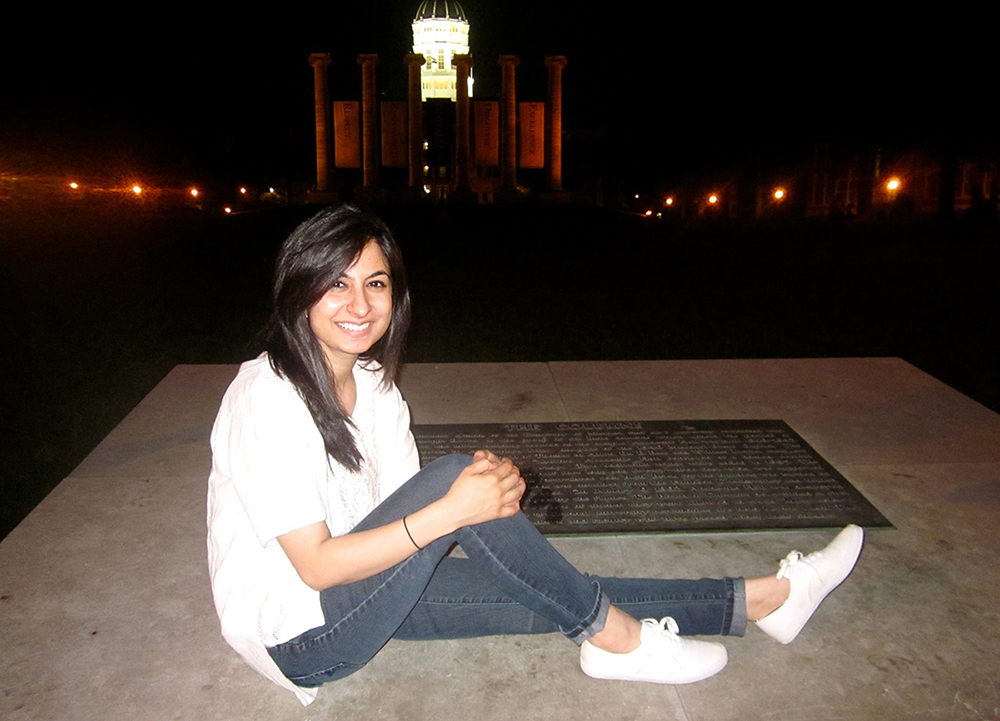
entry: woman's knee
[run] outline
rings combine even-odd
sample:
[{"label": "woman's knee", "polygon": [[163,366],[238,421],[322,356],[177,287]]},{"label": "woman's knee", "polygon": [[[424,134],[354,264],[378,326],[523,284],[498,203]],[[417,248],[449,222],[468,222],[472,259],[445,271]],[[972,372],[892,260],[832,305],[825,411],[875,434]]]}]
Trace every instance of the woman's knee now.
[{"label": "woman's knee", "polygon": [[467,467],[473,463],[473,459],[470,455],[454,453],[442,456],[428,464],[423,470],[427,470],[431,468],[440,469],[442,473],[450,471],[453,471],[453,479]]},{"label": "woman's knee", "polygon": [[455,480],[464,469],[473,462],[471,456],[460,454],[450,454],[439,458],[433,461],[426,466],[411,479],[410,483],[415,484],[423,494],[431,495],[435,499],[443,497],[450,489]]}]

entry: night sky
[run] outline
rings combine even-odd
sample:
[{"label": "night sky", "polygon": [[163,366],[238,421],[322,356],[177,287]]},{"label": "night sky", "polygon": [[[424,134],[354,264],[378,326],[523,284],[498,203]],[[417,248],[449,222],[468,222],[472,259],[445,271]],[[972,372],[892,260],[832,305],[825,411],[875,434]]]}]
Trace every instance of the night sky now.
[{"label": "night sky", "polygon": [[[956,142],[964,149],[996,148],[997,112],[990,109],[1000,68],[985,22],[968,13],[918,17],[909,6],[848,8],[784,7],[756,3],[736,11],[704,4],[694,11],[664,4],[651,11],[642,4],[610,3],[602,14],[584,14],[577,3],[469,0],[462,4],[471,21],[477,97],[495,97],[499,91],[498,54],[519,54],[518,99],[544,100],[546,54],[565,54],[564,129],[601,138],[607,162],[647,179],[667,179],[716,167],[731,168],[751,157],[792,160],[807,156],[814,141],[823,139],[891,149]],[[0,51],[5,70],[0,115],[0,167],[19,172],[153,174],[161,184],[199,182],[206,177],[254,181],[308,179],[313,170],[313,105],[309,52],[331,52],[331,96],[335,98],[360,98],[359,52],[380,53],[379,89],[384,98],[405,97],[403,55],[411,46],[410,22],[419,2],[328,3],[308,8],[274,3],[267,13],[230,7],[129,8],[40,15],[24,24],[25,32]]]}]

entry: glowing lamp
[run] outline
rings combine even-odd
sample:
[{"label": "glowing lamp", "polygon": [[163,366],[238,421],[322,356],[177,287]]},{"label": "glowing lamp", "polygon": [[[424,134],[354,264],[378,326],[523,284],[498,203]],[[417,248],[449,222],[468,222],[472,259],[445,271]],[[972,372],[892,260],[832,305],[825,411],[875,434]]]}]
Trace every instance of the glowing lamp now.
[{"label": "glowing lamp", "polygon": [[900,187],[901,183],[898,178],[891,178],[886,184],[886,188],[890,191],[896,191]]},{"label": "glowing lamp", "polygon": [[77,189],[79,188],[79,184],[75,182],[71,182],[70,181],[69,186],[71,189]]},{"label": "glowing lamp", "polygon": [[199,190],[196,188],[191,188],[189,192],[189,194],[193,197],[197,197],[199,194]]},{"label": "glowing lamp", "polygon": [[669,206],[673,204],[674,202],[674,198],[672,197],[667,197],[665,201],[665,205]]},{"label": "glowing lamp", "polygon": [[715,204],[719,201],[717,195],[713,194],[709,196],[708,201],[711,204]]},{"label": "glowing lamp", "polygon": [[131,189],[134,194],[138,195],[142,193],[143,191],[142,187],[137,184],[131,187]]},{"label": "glowing lamp", "polygon": [[223,209],[224,213],[229,214],[233,211],[232,210],[231,207],[227,206],[226,205]]},{"label": "glowing lamp", "polygon": [[247,188],[245,187],[241,187],[240,186],[239,191],[242,194],[246,194],[247,192]]},{"label": "glowing lamp", "polygon": [[644,215],[648,217],[651,216],[652,216],[653,212],[652,210],[649,210],[645,211]]},{"label": "glowing lamp", "polygon": [[777,188],[773,193],[773,197],[777,200],[782,200],[785,196],[785,190],[781,188]]},{"label": "glowing lamp", "polygon": [[269,187],[269,193],[275,193],[275,189],[273,187]]},{"label": "glowing lamp", "polygon": [[634,197],[635,199],[639,199],[640,196],[637,192]]}]

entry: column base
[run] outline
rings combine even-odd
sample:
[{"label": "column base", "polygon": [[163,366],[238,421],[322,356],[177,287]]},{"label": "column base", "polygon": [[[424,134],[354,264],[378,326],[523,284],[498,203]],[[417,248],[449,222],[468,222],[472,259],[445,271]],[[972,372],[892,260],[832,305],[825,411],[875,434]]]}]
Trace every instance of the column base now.
[{"label": "column base", "polygon": [[473,205],[478,203],[478,195],[468,187],[460,187],[452,190],[447,199],[448,204],[457,205]]},{"label": "column base", "polygon": [[494,201],[498,203],[513,203],[524,202],[528,200],[531,195],[527,189],[517,187],[512,189],[508,188],[500,188],[494,194]]},{"label": "column base", "polygon": [[386,193],[383,189],[375,187],[366,187],[362,186],[356,188],[354,192],[354,199],[356,203],[367,205],[384,203],[386,199]]},{"label": "column base", "polygon": [[389,193],[388,198],[389,202],[394,203],[415,204],[428,203],[430,196],[424,190],[422,186],[416,187],[409,187],[402,190],[397,190]]},{"label": "column base", "polygon": [[339,201],[339,195],[336,191],[328,190],[319,190],[311,189],[306,192],[306,204],[331,204]]}]

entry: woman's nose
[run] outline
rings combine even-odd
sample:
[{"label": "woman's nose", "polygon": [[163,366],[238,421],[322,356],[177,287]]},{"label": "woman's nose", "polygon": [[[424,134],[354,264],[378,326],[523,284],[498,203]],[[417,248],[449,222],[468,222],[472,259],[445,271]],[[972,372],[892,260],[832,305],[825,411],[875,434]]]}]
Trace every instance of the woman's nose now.
[{"label": "woman's nose", "polygon": [[367,299],[365,289],[363,287],[354,289],[352,293],[348,308],[352,313],[358,316],[364,316],[369,312],[370,305]]}]

